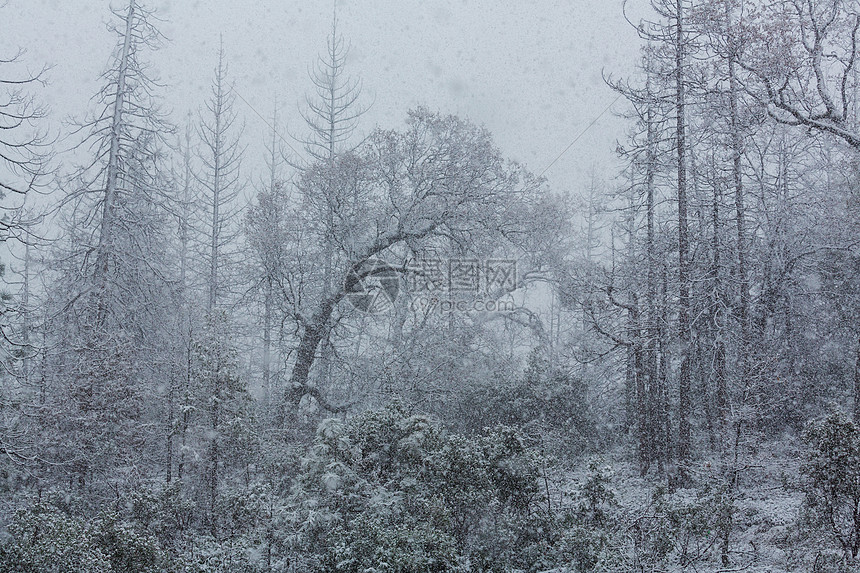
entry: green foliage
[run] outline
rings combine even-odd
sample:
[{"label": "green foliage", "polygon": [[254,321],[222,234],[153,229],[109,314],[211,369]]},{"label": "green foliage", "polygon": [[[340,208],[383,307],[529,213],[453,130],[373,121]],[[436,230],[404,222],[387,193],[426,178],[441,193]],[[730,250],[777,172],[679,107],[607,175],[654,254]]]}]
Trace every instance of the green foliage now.
[{"label": "green foliage", "polygon": [[535,545],[541,529],[543,498],[538,482],[540,459],[526,448],[518,433],[502,426],[477,437],[450,436],[436,422],[424,416],[410,414],[397,404],[379,411],[366,412],[345,422],[329,420],[320,425],[312,453],[305,461],[294,495],[297,507],[295,526],[301,531],[302,545],[317,548],[320,568],[331,571],[453,571],[467,562],[472,571],[501,570],[513,566],[529,568],[529,548]]},{"label": "green foliage", "polygon": [[608,467],[601,467],[599,461],[593,460],[589,465],[589,476],[578,495],[579,500],[574,514],[578,522],[595,528],[606,529],[614,525],[612,510],[617,504],[614,493],[610,488],[610,471]]},{"label": "green foliage", "polygon": [[162,570],[159,565],[163,558],[158,542],[154,537],[141,533],[134,525],[120,521],[115,514],[102,514],[88,526],[88,530],[94,542],[108,557],[111,566],[110,571],[117,573],[155,573]]},{"label": "green foliage", "polygon": [[472,427],[485,425],[502,424],[523,430],[540,437],[544,445],[566,457],[584,452],[596,436],[596,428],[588,406],[587,389],[586,384],[569,373],[552,367],[544,357],[542,348],[536,348],[531,352],[523,375],[510,380],[492,379],[486,386],[477,388],[467,399]]},{"label": "green foliage", "polygon": [[178,482],[163,488],[147,489],[142,488],[131,493],[128,505],[130,512],[130,518],[143,529],[158,539],[162,547],[169,548],[181,545],[183,541],[191,532],[194,522],[197,505],[191,500],[184,498],[181,494]]},{"label": "green foliage", "polygon": [[126,505],[130,514],[124,519],[113,513],[103,513],[91,520],[77,519],[55,506],[40,502],[18,512],[8,527],[9,537],[0,546],[0,573],[255,573],[289,571],[282,540],[277,538],[276,526],[283,526],[276,511],[279,507],[268,489],[260,484],[234,491],[218,499],[227,535],[217,537],[201,532],[190,520],[194,504],[181,500],[175,487],[134,494]]},{"label": "green foliage", "polygon": [[802,435],[808,449],[800,471],[807,477],[804,519],[825,529],[841,550],[846,563],[854,562],[860,552],[860,429],[842,413],[837,412],[823,419],[809,422]]},{"label": "green foliage", "polygon": [[700,562],[706,562],[716,557],[719,546],[717,542],[731,524],[726,522],[727,517],[733,514],[732,496],[724,480],[717,479],[710,481],[706,481],[696,490],[694,499],[676,498],[664,498],[657,506],[668,521],[670,534],[674,544],[675,556],[682,567],[687,567]]},{"label": "green foliage", "polygon": [[600,561],[606,558],[610,548],[612,535],[617,525],[617,504],[614,492],[610,487],[611,478],[608,468],[593,460],[589,465],[589,474],[581,488],[572,494],[572,505],[562,517],[562,535],[556,550],[564,561],[576,571],[584,572],[593,571]]},{"label": "green foliage", "polygon": [[[633,512],[622,519],[614,502],[604,503],[608,510],[594,512],[598,519],[591,535],[605,535],[600,540],[603,550],[601,554],[603,564],[612,563],[606,570],[654,571],[706,569],[710,566],[729,567],[728,556],[724,551],[728,551],[734,516],[737,512],[735,488],[723,477],[702,480],[697,488],[670,493],[662,485],[655,488],[647,507],[633,507]],[[591,571],[588,562],[578,561],[578,571]],[[585,484],[583,495],[596,488]]]},{"label": "green foliage", "polygon": [[119,521],[114,515],[104,514],[90,522],[75,519],[47,504],[37,503],[30,508],[17,512],[8,529],[11,536],[0,548],[0,573],[120,573],[155,573],[161,571],[160,564],[163,560],[157,541],[152,537],[142,534],[133,527]]},{"label": "green foliage", "polygon": [[266,569],[261,550],[247,538],[242,537],[223,539],[216,539],[208,535],[202,534],[195,537],[185,550],[176,554],[168,570],[177,573],[261,573],[265,571],[284,571],[284,569]]}]

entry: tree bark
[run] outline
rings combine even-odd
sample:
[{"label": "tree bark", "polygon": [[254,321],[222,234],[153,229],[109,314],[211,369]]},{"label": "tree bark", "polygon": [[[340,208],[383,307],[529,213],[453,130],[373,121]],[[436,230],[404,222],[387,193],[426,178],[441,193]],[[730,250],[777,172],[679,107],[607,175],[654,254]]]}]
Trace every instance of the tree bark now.
[{"label": "tree bark", "polygon": [[646,80],[646,94],[649,99],[646,111],[646,165],[645,180],[646,202],[646,259],[647,263],[646,284],[647,341],[645,347],[645,360],[647,372],[648,398],[646,406],[648,414],[648,437],[654,457],[662,459],[660,414],[661,402],[657,352],[659,332],[657,301],[657,262],[655,238],[655,210],[654,183],[656,162],[654,113],[651,89],[651,70],[649,61]]},{"label": "tree bark", "polygon": [[860,338],[858,338],[858,342],[857,351],[854,369],[854,386],[853,390],[854,396],[854,402],[853,419],[856,424],[860,424]]},{"label": "tree bark", "polygon": [[135,0],[130,0],[125,20],[126,26],[120,58],[116,90],[112,113],[109,151],[98,246],[96,257],[96,292],[98,297],[96,323],[97,327],[103,325],[107,312],[106,289],[110,255],[113,239],[114,223],[113,219],[120,169],[120,140],[125,102],[126,86],[133,31],[133,22],[135,15]]},{"label": "tree bark", "polygon": [[[735,45],[735,39],[732,35],[729,44],[730,51],[728,61],[730,97],[730,120],[732,155],[732,173],[733,177],[736,223],[737,270],[739,294],[739,303],[737,311],[737,317],[740,327],[740,337],[738,343],[738,363],[740,380],[745,387],[748,383],[749,373],[749,359],[747,349],[749,342],[749,286],[746,267],[746,243],[745,200],[742,169],[743,143],[741,135],[738,105],[739,93],[736,58],[738,46]],[[728,392],[724,389],[718,396],[721,419],[725,425],[728,418]],[[726,15],[727,27],[731,32],[734,28],[728,1],[726,7]]]},{"label": "tree bark", "polygon": [[[726,325],[723,319],[722,302],[724,297],[721,276],[721,269],[722,261],[720,243],[720,209],[721,191],[719,185],[715,185],[714,190],[712,212],[712,223],[713,227],[712,244],[713,255],[711,272],[713,283],[713,290],[710,302],[713,308],[713,335],[714,339],[713,362],[714,389],[717,414],[716,417],[721,443],[725,436],[727,425],[727,411],[728,401],[726,371],[726,350],[723,338]],[[709,405],[706,409],[712,447],[716,446],[715,441],[713,417],[711,402],[708,396],[710,389],[703,396]],[[706,380],[708,376],[702,376]]]},{"label": "tree bark", "polygon": [[335,290],[319,303],[318,309],[310,319],[300,320],[303,326],[290,379],[276,414],[276,425],[283,427],[286,420],[287,405],[297,407],[304,396],[309,395],[315,398],[323,409],[334,413],[344,411],[349,405],[334,406],[326,401],[319,390],[308,385],[309,374],[316,359],[316,354],[321,342],[329,333],[331,326],[331,320],[334,310],[341,301],[359,282],[375,271],[371,268],[364,273],[359,272],[368,261],[396,244],[408,239],[417,240],[428,236],[437,229],[439,222],[430,222],[422,229],[412,232],[401,229],[381,235],[360,255],[343,282],[343,286]]},{"label": "tree bark", "polygon": [[691,287],[689,269],[689,252],[686,155],[686,129],[685,125],[686,87],[684,75],[685,53],[683,0],[676,0],[675,62],[676,114],[677,180],[679,265],[679,312],[678,325],[681,350],[681,362],[679,378],[678,477],[683,482],[687,477],[691,454],[691,427],[690,423],[691,405],[692,336],[690,314],[690,297]]},{"label": "tree bark", "polygon": [[658,400],[657,426],[659,435],[659,445],[661,449],[660,466],[661,473],[668,472],[672,457],[672,428],[669,405],[669,372],[671,363],[669,349],[669,329],[668,270],[664,264],[661,270],[662,296],[659,327],[658,346],[659,355]]}]

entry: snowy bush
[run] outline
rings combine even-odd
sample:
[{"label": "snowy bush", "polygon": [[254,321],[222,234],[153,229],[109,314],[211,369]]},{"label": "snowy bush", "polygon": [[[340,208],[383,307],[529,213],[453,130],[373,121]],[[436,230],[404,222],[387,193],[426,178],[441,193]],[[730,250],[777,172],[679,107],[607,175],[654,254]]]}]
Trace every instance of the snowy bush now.
[{"label": "snowy bush", "polygon": [[0,573],[65,573],[73,571],[77,573],[155,573],[163,570],[158,565],[164,560],[156,540],[137,531],[132,526],[120,522],[111,514],[103,514],[94,520],[87,522],[75,519],[46,504],[36,503],[32,507],[18,512],[8,529],[11,536],[0,548]]},{"label": "snowy bush", "polygon": [[497,424],[511,426],[539,439],[547,450],[565,456],[580,454],[593,444],[596,437],[596,429],[589,407],[586,384],[568,372],[553,368],[544,357],[541,348],[531,351],[524,373],[509,380],[494,378],[485,385],[479,385],[467,392],[464,410],[468,409],[468,416],[462,416],[470,421],[466,428],[472,430]]},{"label": "snowy bush", "polygon": [[801,471],[807,477],[804,519],[825,531],[829,539],[838,547],[845,565],[854,564],[860,550],[860,429],[842,413],[835,413],[823,419],[809,422],[804,431],[803,436],[808,448]]},{"label": "snowy bush", "polygon": [[542,509],[544,500],[538,481],[539,465],[537,456],[526,448],[516,431],[502,426],[477,437],[467,437],[447,434],[436,422],[424,416],[409,414],[398,404],[379,411],[366,412],[345,422],[330,420],[321,424],[313,450],[306,460],[295,491],[297,510],[295,525],[301,532],[303,550],[318,552],[318,569],[328,571],[505,571],[512,567],[530,569],[551,527]]}]

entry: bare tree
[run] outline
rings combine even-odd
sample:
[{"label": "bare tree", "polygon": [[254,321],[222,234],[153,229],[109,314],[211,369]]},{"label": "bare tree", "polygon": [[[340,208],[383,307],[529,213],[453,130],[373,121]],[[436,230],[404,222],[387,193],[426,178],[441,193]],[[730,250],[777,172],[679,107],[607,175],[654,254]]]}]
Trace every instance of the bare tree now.
[{"label": "bare tree", "polygon": [[339,411],[345,407],[331,404],[308,380],[320,343],[331,332],[339,305],[358,282],[374,271],[370,260],[388,255],[396,256],[397,250],[407,247],[420,250],[419,244],[443,240],[459,245],[467,252],[472,246],[471,239],[483,234],[510,241],[521,239],[525,232],[518,217],[507,218],[529,197],[539,192],[539,183],[519,166],[506,164],[492,144],[487,132],[454,117],[443,117],[420,109],[410,114],[408,129],[404,132],[378,132],[355,153],[340,155],[331,164],[320,164],[305,172],[299,186],[313,186],[318,179],[331,177],[327,170],[334,169],[338,180],[344,182],[344,194],[359,196],[361,208],[353,217],[344,212],[335,237],[339,252],[335,288],[326,297],[316,290],[313,306],[294,307],[293,315],[299,327],[298,346],[288,388],[281,407],[281,419],[286,413],[288,405],[296,406],[304,395],[312,395],[329,411]]},{"label": "bare tree", "polygon": [[[31,354],[29,315],[31,311],[29,298],[30,288],[29,278],[31,257],[30,248],[33,244],[32,227],[41,218],[25,207],[27,195],[42,188],[48,174],[51,156],[50,143],[42,124],[48,110],[36,99],[35,89],[45,84],[46,67],[34,73],[24,67],[24,49],[20,49],[10,57],[0,57],[0,244],[4,244],[12,238],[24,243],[23,265],[21,297],[12,301],[5,292],[0,297],[0,343],[6,356],[8,351],[21,356],[21,375],[25,384],[29,382]],[[0,277],[9,282],[6,264],[0,260]]]},{"label": "bare tree", "polygon": [[115,466],[130,463],[152,445],[147,427],[157,409],[142,408],[148,397],[158,394],[157,384],[167,378],[170,360],[165,354],[164,337],[169,335],[169,284],[172,273],[166,254],[170,226],[166,211],[171,186],[163,162],[166,137],[173,129],[160,113],[157,93],[159,85],[144,61],[144,52],[158,48],[163,38],[154,25],[155,15],[136,0],[130,0],[124,10],[116,10],[109,28],[118,39],[108,69],[101,75],[102,87],[94,98],[95,110],[76,130],[85,136],[78,149],[91,157],[66,184],[68,190],[59,210],[65,233],[51,267],[59,276],[52,288],[51,344],[59,350],[49,359],[56,384],[48,400],[62,415],[46,419],[56,430],[73,436],[57,467],[70,471],[82,488],[91,483],[104,489]]},{"label": "bare tree", "polygon": [[[354,148],[351,139],[366,108],[361,103],[361,82],[347,75],[346,65],[349,47],[338,29],[338,16],[334,13],[325,52],[319,55],[309,74],[314,92],[306,97],[302,115],[309,133],[301,139],[310,162],[332,163],[338,154],[349,152]],[[331,178],[318,178],[314,187],[304,189],[303,196],[307,208],[313,211],[317,217],[313,227],[319,235],[319,240],[322,247],[323,287],[325,295],[331,294],[335,259],[335,247],[333,240],[338,212],[344,209],[343,200],[356,200],[342,196],[340,188],[342,182]],[[331,377],[333,352],[330,339],[326,337],[322,342],[320,361],[320,379],[325,382]]]},{"label": "bare tree", "polygon": [[643,21],[635,26],[642,38],[659,46],[655,53],[662,59],[665,70],[667,97],[671,103],[674,122],[673,146],[675,153],[675,196],[677,201],[678,243],[678,336],[681,353],[680,370],[678,380],[678,435],[677,446],[678,476],[682,481],[686,479],[691,456],[692,432],[690,417],[692,413],[692,371],[695,351],[693,342],[691,294],[692,289],[690,228],[688,209],[688,182],[689,144],[687,137],[687,110],[688,90],[691,83],[688,70],[691,53],[694,49],[693,36],[687,28],[690,6],[686,0],[652,0],[651,7],[661,20],[655,21]]},{"label": "bare tree", "polygon": [[228,248],[235,243],[237,232],[233,225],[237,215],[237,198],[240,191],[240,169],[244,149],[240,145],[242,127],[237,123],[238,118],[234,109],[235,97],[229,78],[223,39],[219,45],[218,60],[205,113],[200,114],[198,134],[202,142],[201,170],[196,176],[202,188],[202,201],[208,214],[204,225],[207,243],[205,258],[207,263],[206,308],[211,314],[223,299],[226,277],[230,264]]},{"label": "bare tree", "polygon": [[310,133],[305,137],[300,138],[311,161],[329,161],[339,152],[347,149],[361,117],[368,109],[361,104],[361,82],[348,76],[346,70],[346,65],[349,48],[337,28],[337,15],[332,18],[332,28],[327,40],[326,52],[320,55],[309,74],[314,90],[313,95],[306,96],[306,108],[301,112]]},{"label": "bare tree", "polygon": [[[46,67],[35,74],[20,70],[25,52],[20,50],[9,58],[0,58],[0,128],[0,163],[6,168],[0,180],[0,199],[3,203],[0,207],[0,240],[5,240],[25,223],[21,219],[23,198],[28,192],[40,187],[43,176],[47,174],[49,154],[48,147],[50,143],[40,123],[47,111],[29,90],[45,83]],[[6,202],[10,194],[17,199],[10,203]]]},{"label": "bare tree", "polygon": [[262,378],[265,406],[270,406],[275,388],[280,359],[275,337],[275,326],[283,321],[282,309],[278,302],[279,296],[278,290],[282,281],[287,256],[284,252],[289,242],[287,227],[292,208],[289,190],[284,171],[286,165],[285,154],[280,142],[278,115],[275,109],[271,129],[271,139],[267,145],[267,157],[268,177],[257,193],[254,202],[247,211],[244,222],[245,234],[254,257],[251,271],[254,277],[253,289],[262,296],[262,343]]},{"label": "bare tree", "polygon": [[211,86],[211,94],[200,117],[198,134],[202,142],[201,169],[197,176],[201,191],[201,200],[204,211],[203,233],[206,244],[204,248],[206,305],[202,334],[194,345],[197,363],[196,372],[204,382],[202,399],[205,416],[206,467],[204,481],[209,503],[209,522],[214,532],[217,521],[215,509],[226,440],[222,434],[222,427],[233,420],[235,402],[243,391],[237,372],[231,321],[223,306],[229,293],[231,274],[235,272],[235,261],[230,249],[235,247],[239,231],[236,221],[239,213],[237,198],[240,191],[240,170],[243,152],[239,139],[242,131],[234,108],[235,96],[229,79],[223,40],[219,43],[218,60]]},{"label": "bare tree", "polygon": [[781,123],[809,128],[839,137],[855,148],[860,148],[860,136],[850,114],[852,93],[849,88],[854,76],[857,63],[858,32],[860,28],[860,16],[855,3],[842,0],[813,1],[809,0],[786,0],[769,5],[755,14],[755,18],[745,25],[733,24],[736,37],[747,36],[752,39],[744,51],[737,51],[733,56],[737,63],[753,75],[748,89],[766,106],[771,117]]},{"label": "bare tree", "polygon": [[[134,191],[144,194],[153,202],[160,202],[159,191],[149,184],[157,174],[148,171],[137,159],[159,159],[159,147],[173,128],[160,114],[157,96],[158,79],[152,76],[141,55],[144,50],[158,48],[164,38],[151,22],[155,14],[135,0],[130,0],[125,11],[113,11],[118,23],[109,23],[109,28],[118,38],[110,67],[102,74],[103,86],[95,98],[98,108],[77,130],[87,135],[82,145],[93,151],[93,160],[81,168],[76,178],[76,188],[67,197],[63,204],[72,204],[75,213],[83,215],[83,223],[91,222],[97,215],[92,241],[88,241],[87,260],[92,259],[93,294],[95,299],[97,325],[103,324],[111,312],[110,282],[118,276],[118,252],[115,242],[122,231],[136,225],[135,217],[125,210],[124,198]],[[84,214],[79,212],[83,207],[91,212]]]}]

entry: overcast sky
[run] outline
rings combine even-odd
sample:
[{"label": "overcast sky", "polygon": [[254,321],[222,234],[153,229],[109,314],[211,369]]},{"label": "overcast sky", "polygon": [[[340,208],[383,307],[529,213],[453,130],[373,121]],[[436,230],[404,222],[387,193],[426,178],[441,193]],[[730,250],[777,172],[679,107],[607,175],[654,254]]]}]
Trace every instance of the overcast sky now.
[{"label": "overcast sky", "polygon": [[[366,133],[377,125],[391,129],[402,125],[407,110],[420,104],[442,112],[459,114],[487,127],[506,156],[522,161],[538,174],[616,97],[602,82],[601,72],[628,73],[638,53],[639,39],[622,16],[621,0],[548,0],[512,1],[488,0],[337,0],[339,29],[351,45],[348,72],[363,81],[365,102],[373,104],[360,129]],[[171,40],[149,59],[166,85],[164,102],[176,121],[199,108],[206,97],[215,62],[219,34],[223,34],[231,74],[238,92],[263,116],[270,116],[277,95],[290,132],[301,132],[298,105],[310,88],[306,72],[324,45],[332,23],[332,1],[306,2],[294,0],[149,0],[164,20],[159,29]],[[50,84],[41,95],[51,106],[51,120],[56,127],[64,116],[83,117],[115,41],[104,26],[111,17],[106,0],[9,0],[0,11],[0,45],[6,54],[18,46],[27,49],[26,61],[33,67],[46,63],[54,66],[49,75]],[[594,164],[608,179],[615,174],[614,141],[624,135],[624,122],[607,113],[545,174],[555,190],[580,192],[588,169]],[[260,141],[268,138],[266,125],[240,100],[238,111],[246,120],[244,139],[249,146],[246,175],[252,178]],[[113,0],[114,7],[124,6],[123,0]],[[613,109],[623,108],[622,100]]]}]

